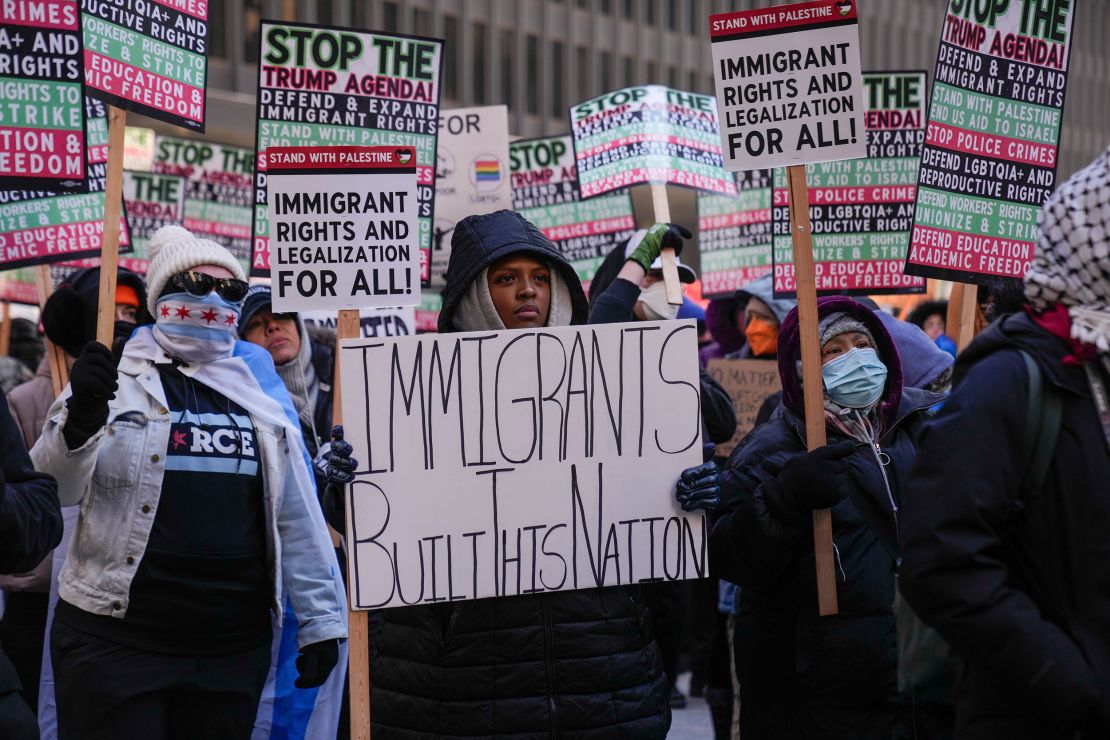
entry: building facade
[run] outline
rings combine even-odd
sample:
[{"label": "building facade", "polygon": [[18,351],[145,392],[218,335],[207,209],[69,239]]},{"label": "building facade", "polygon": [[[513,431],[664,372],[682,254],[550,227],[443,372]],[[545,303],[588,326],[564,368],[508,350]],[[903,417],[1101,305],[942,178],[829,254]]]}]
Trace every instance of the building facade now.
[{"label": "building facade", "polygon": [[[254,108],[259,19],[276,18],[445,38],[443,107],[507,103],[512,133],[526,137],[567,132],[567,107],[612,89],[636,84],[655,83],[712,94],[707,18],[714,13],[780,4],[761,0],[210,0],[209,139],[250,146],[253,142]],[[1103,38],[1110,25],[1110,1],[1079,0],[1060,152],[1061,179],[1110,146],[1110,47]],[[946,0],[860,0],[861,42],[864,70],[925,69],[932,75]]]}]

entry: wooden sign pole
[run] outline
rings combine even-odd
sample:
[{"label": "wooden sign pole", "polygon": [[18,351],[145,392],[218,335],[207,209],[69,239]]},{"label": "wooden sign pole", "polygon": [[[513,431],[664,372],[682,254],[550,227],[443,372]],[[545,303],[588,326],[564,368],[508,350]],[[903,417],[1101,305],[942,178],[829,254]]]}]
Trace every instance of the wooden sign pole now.
[{"label": "wooden sign pole", "polygon": [[[51,377],[54,396],[59,396],[68,382],[68,367],[63,349],[51,342],[48,337],[44,337],[44,341]],[[36,271],[36,285],[40,310],[44,309],[47,300],[52,291],[52,279],[49,265],[40,265]]]},{"label": "wooden sign pole", "polygon": [[[371,735],[370,720],[370,673],[367,611],[350,610],[348,615],[349,633],[348,645],[349,656],[350,740],[369,740]],[[340,310],[337,325],[337,343],[335,357],[335,374],[333,384],[333,424],[342,424],[341,383],[339,368],[339,340],[360,337],[360,315],[358,310]],[[349,601],[353,598],[352,576],[348,573]],[[345,511],[352,511],[349,500],[345,504]],[[346,494],[350,497],[350,485]]]},{"label": "wooden sign pole", "polygon": [[[668,303],[680,306],[683,302],[683,292],[677,269],[676,256],[674,248],[663,248],[660,253],[664,281]],[[669,204],[667,197],[665,184],[654,183],[650,185],[655,223],[670,223],[671,219]]]},{"label": "wooden sign pole", "polygon": [[[801,349],[804,400],[807,447],[811,451],[827,444],[821,372],[821,360],[818,331],[819,319],[818,314],[806,169],[804,165],[788,166],[789,209],[796,281],[796,288]],[[813,511],[813,522],[819,614],[825,616],[837,614],[838,607],[830,509]]]},{"label": "wooden sign pole", "polygon": [[973,284],[955,283],[949,301],[949,305],[946,320],[946,333],[955,343],[957,347],[957,354],[963,352],[975,336],[975,321],[978,305],[978,286]]},{"label": "wooden sign pole", "polygon": [[96,340],[106,347],[111,348],[114,331],[115,313],[115,299],[122,200],[124,137],[126,118],[126,111],[114,106],[108,106],[109,145],[106,178],[103,237],[100,265],[100,274]]},{"label": "wooden sign pole", "polygon": [[0,355],[6,355],[9,353],[11,332],[11,306],[9,301],[2,301],[2,321],[0,321]]}]

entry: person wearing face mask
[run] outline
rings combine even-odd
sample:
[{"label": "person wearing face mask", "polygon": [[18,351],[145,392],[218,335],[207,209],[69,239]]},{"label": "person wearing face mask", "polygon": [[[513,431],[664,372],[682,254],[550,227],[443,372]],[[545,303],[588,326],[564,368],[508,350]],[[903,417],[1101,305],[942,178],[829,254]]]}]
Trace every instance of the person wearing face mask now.
[{"label": "person wearing face mask", "polygon": [[[661,657],[636,587],[613,587],[423,605],[381,611],[380,633],[372,643],[374,685],[370,695],[374,738],[574,737],[583,740],[622,737],[663,740],[671,723]],[[576,271],[537,228],[514,211],[464,217],[455,227],[438,326],[440,333],[526,330],[586,324],[588,306]],[[344,532],[343,489],[355,467],[349,443],[333,441],[324,504],[334,527]]]},{"label": "person wearing face mask", "polygon": [[69,385],[51,407],[41,436],[31,452],[36,468],[56,476],[63,505],[83,504],[59,582],[59,599],[50,636],[60,737],[249,738],[271,659],[271,611],[280,619],[286,592],[297,606],[300,688],[321,686],[337,662],[338,642],[346,637],[346,610],[335,559],[316,501],[312,472],[293,405],[265,350],[235,338],[239,307],[247,289],[240,263],[226,250],[175,225],[160,229],[151,239],[147,305],[156,324],[138,328],[127,342],[117,368],[109,349],[88,342],[72,367]]},{"label": "person wearing face mask", "polygon": [[[675,496],[685,510],[708,509],[721,514],[710,540],[711,572],[739,585],[740,609],[735,621],[734,649],[741,694],[741,736],[753,740],[784,737],[856,740],[893,737],[897,696],[894,600],[896,571],[899,560],[898,525],[901,497],[926,410],[942,396],[904,386],[898,350],[880,318],[868,308],[846,297],[825,297],[818,300],[821,378],[802,378],[797,309],[792,310],[783,321],[778,340],[778,362],[784,400],[769,421],[744,438],[720,470],[712,463],[683,471]],[[839,608],[836,617],[818,617],[812,511],[831,507]],[[802,384],[822,382],[828,446],[807,453]]]},{"label": "person wearing face mask", "polygon": [[[0,641],[15,667],[24,688],[23,694],[32,710],[37,710],[39,683],[47,619],[53,556],[49,555],[31,572],[0,576],[0,585],[7,594],[3,620],[0,624]],[[74,270],[49,297],[44,307],[42,320],[47,339],[65,351],[67,367],[72,365],[86,343],[95,337],[100,268]],[[55,397],[48,358],[42,356],[34,377],[8,393],[8,405],[27,451],[37,441]],[[125,268],[119,268],[117,278],[114,345],[119,351],[137,325],[150,323],[152,319],[146,309],[146,290],[142,277]]]},{"label": "person wearing face mask", "polygon": [[774,359],[776,355],[779,328],[784,318],[796,305],[795,299],[775,299],[773,292],[773,276],[769,273],[736,291],[734,298],[737,321],[745,336],[746,344],[739,351],[726,355],[730,359]]}]

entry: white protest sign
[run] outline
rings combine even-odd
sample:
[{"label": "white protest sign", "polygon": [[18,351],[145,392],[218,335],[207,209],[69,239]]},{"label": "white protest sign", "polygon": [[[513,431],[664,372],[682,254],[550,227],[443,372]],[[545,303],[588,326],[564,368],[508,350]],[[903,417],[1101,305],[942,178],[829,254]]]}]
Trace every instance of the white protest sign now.
[{"label": "white protest sign", "polygon": [[715,85],[725,170],[741,171],[863,157],[868,156],[856,0],[816,0],[808,2],[710,16],[710,33]]},{"label": "white protest sign", "polygon": [[416,222],[418,212],[415,153],[411,147],[295,147],[267,149],[268,189],[267,210],[270,228],[273,307],[276,312],[348,309],[413,305],[420,303],[419,257]]},{"label": "white protest sign", "polygon": [[[365,309],[359,310],[361,335],[366,338],[407,336],[416,333],[415,307],[404,307]],[[335,312],[325,311],[305,311],[298,314],[306,324],[318,326],[334,330],[337,325],[337,316]]]},{"label": "white protest sign", "polygon": [[688,320],[434,335],[404,338],[342,340],[340,352],[345,430],[360,466],[349,489],[347,545],[352,609],[365,609],[707,577],[708,526],[702,514],[684,514],[674,500],[674,485],[681,471],[702,461],[699,381],[695,322]]},{"label": "white protest sign", "polygon": [[436,152],[436,201],[431,257],[430,288],[438,291],[443,288],[450,255],[451,239],[455,224],[466,216],[484,214],[512,207],[511,182],[509,167],[508,111],[506,105],[440,110],[438,141]]}]

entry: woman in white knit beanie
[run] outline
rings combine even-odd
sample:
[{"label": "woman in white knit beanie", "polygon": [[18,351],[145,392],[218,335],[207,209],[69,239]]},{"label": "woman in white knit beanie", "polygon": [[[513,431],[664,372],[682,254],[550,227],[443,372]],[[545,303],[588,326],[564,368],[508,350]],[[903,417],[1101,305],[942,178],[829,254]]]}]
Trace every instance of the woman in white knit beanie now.
[{"label": "woman in white knit beanie", "polygon": [[52,406],[43,434],[31,453],[37,468],[58,478],[64,506],[82,502],[80,517],[62,574],[51,642],[60,737],[198,737],[249,738],[271,659],[272,613],[281,619],[285,589],[296,606],[299,688],[320,687],[336,664],[346,629],[345,608],[335,557],[321,517],[295,411],[267,353],[236,338],[239,307],[247,289],[241,265],[226,249],[174,225],[160,230],[151,238],[147,304],[157,323],[135,330],[116,369],[108,349],[90,342],[72,368],[70,386]]}]

